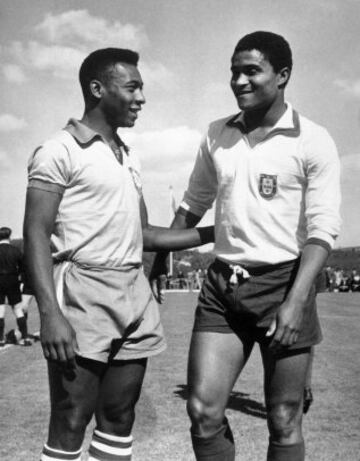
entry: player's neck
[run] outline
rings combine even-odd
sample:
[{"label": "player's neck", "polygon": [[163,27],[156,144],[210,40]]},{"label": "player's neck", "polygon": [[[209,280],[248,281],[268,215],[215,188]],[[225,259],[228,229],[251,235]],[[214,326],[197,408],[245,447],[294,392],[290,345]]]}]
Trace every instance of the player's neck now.
[{"label": "player's neck", "polygon": [[250,132],[259,128],[270,130],[275,125],[285,112],[287,108],[286,104],[283,99],[273,103],[270,107],[263,109],[245,112],[244,117],[247,132]]},{"label": "player's neck", "polygon": [[115,127],[110,126],[103,116],[99,115],[95,110],[90,112],[85,112],[81,120],[81,124],[82,123],[94,131],[98,133],[109,143],[117,139],[117,131]]}]

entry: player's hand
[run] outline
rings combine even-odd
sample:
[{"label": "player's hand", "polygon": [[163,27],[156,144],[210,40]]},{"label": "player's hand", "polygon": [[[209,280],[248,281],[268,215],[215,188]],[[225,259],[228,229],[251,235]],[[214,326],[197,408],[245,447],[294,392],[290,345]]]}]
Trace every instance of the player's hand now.
[{"label": "player's hand", "polygon": [[41,321],[40,340],[42,345],[44,355],[47,360],[59,362],[60,364],[66,368],[75,368],[75,357],[78,347],[76,339],[76,335],[74,330],[66,318],[60,313],[56,313],[42,318]]},{"label": "player's hand", "polygon": [[166,259],[155,258],[150,274],[149,279],[152,292],[157,302],[161,304],[164,302],[164,292],[166,281],[167,268]]},{"label": "player's hand", "polygon": [[157,279],[152,279],[150,283],[153,294],[157,302],[161,304],[163,303],[165,298],[164,293],[164,292],[166,285],[166,277],[165,275],[161,275],[156,278]]},{"label": "player's hand", "polygon": [[275,318],[269,328],[266,335],[269,337],[273,336],[272,340],[269,347],[273,349],[277,349],[283,347],[289,347],[297,342],[303,318],[304,305],[301,303],[297,303],[286,300],[280,307]]}]

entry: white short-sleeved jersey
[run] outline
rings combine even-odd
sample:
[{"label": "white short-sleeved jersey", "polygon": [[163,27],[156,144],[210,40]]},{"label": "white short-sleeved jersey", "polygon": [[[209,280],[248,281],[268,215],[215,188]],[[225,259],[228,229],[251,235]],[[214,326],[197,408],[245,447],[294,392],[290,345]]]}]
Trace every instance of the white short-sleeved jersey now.
[{"label": "white short-sleeved jersey", "polygon": [[61,200],[51,241],[53,246],[53,261],[69,260],[88,266],[103,266],[115,268],[142,264],[142,234],[139,204],[141,193],[141,186],[138,160],[126,150],[122,148],[123,164],[119,163],[109,145],[105,143],[101,136],[74,119],[70,119],[67,126],[36,150],[29,160],[28,171],[29,188],[37,188],[63,194]]},{"label": "white short-sleeved jersey", "polygon": [[340,225],[339,209],[340,201],[340,167],[336,146],[327,131],[322,127],[301,116],[288,105],[287,110],[263,141],[251,147],[246,136],[241,128],[242,114],[212,122],[201,144],[193,171],[181,207],[201,217],[216,199],[215,227],[215,255],[226,262],[251,266],[284,262],[298,257],[306,241],[313,239],[332,247]]}]

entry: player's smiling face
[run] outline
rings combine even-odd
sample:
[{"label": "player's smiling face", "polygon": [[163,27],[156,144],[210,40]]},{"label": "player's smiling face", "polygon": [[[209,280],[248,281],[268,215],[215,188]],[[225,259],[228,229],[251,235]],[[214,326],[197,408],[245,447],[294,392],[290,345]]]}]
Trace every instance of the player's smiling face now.
[{"label": "player's smiling face", "polygon": [[140,74],[136,66],[122,63],[118,63],[111,72],[106,82],[103,82],[103,92],[101,100],[101,104],[102,110],[106,119],[111,126],[118,127],[133,127],[145,100],[143,93],[143,82]]},{"label": "player's smiling face", "polygon": [[239,51],[233,55],[231,63],[231,88],[237,100],[239,108],[245,111],[249,111],[265,109],[269,108],[278,98],[283,97],[283,90],[279,87],[286,81],[281,73],[276,73],[272,65],[259,50],[254,49],[247,51]]}]

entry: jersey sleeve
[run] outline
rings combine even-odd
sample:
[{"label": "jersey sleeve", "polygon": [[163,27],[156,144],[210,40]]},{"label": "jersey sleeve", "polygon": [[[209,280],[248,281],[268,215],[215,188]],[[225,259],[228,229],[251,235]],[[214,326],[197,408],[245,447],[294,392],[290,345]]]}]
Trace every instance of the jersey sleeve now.
[{"label": "jersey sleeve", "polygon": [[318,240],[327,243],[331,249],[335,240],[339,233],[341,224],[340,211],[341,194],[340,189],[340,163],[337,149],[333,140],[324,128],[308,145],[307,154],[307,186],[305,200],[305,213],[307,220],[307,240],[314,242]]},{"label": "jersey sleeve", "polygon": [[28,188],[36,188],[55,192],[62,193],[69,183],[71,174],[71,165],[68,151],[63,144],[54,140],[46,142],[44,145],[36,149],[30,158],[28,164]]},{"label": "jersey sleeve", "polygon": [[210,209],[216,197],[218,185],[216,171],[209,147],[209,138],[208,135],[203,138],[197,156],[193,170],[190,177],[188,187],[184,195],[183,201],[181,202],[180,207],[200,217],[202,217],[208,209]]}]

